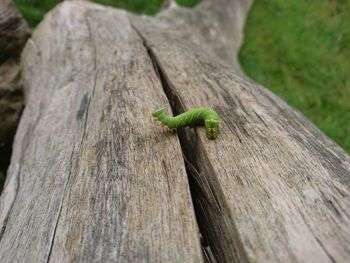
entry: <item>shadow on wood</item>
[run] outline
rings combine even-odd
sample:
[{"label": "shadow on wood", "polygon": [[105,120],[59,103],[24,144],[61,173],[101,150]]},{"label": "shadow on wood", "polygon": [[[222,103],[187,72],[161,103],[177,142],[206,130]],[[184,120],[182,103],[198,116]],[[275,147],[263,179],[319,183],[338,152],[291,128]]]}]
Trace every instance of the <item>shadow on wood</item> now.
[{"label": "shadow on wood", "polygon": [[17,10],[11,0],[2,0],[0,3],[0,117],[0,175],[0,190],[1,192],[7,168],[9,166],[13,140],[20,114],[23,108],[23,98],[22,85],[20,75],[20,68],[19,64],[21,51],[30,35],[28,26]]}]

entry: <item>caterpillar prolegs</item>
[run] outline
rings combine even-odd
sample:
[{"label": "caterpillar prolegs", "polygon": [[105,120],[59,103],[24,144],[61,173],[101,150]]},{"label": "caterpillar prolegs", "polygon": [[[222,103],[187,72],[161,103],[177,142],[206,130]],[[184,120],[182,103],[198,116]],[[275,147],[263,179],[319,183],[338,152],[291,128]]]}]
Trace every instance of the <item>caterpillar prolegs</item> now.
[{"label": "caterpillar prolegs", "polygon": [[160,121],[167,126],[172,129],[176,128],[180,128],[188,126],[194,126],[198,125],[205,126],[206,133],[207,139],[216,139],[220,132],[219,127],[220,121],[219,116],[213,109],[209,108],[202,107],[200,108],[196,108],[190,109],[183,113],[173,117],[167,116],[163,107],[153,112],[152,115]]}]

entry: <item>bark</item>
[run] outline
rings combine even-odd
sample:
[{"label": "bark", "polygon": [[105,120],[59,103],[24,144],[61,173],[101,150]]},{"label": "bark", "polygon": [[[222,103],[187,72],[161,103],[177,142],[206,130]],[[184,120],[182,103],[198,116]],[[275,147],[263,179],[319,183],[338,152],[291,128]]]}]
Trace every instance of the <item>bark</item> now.
[{"label": "bark", "polygon": [[[192,11],[172,5],[153,18],[135,16],[126,12],[81,1],[65,2],[49,13],[28,42],[22,59],[23,75],[26,93],[26,106],[15,140],[14,149],[5,189],[1,197],[0,216],[1,229],[0,254],[3,261],[64,262],[199,262],[203,261],[232,262],[348,262],[350,255],[350,157],[303,116],[280,99],[244,76],[235,58],[242,39],[242,26],[251,1],[222,1],[205,1]],[[176,114],[193,107],[210,106],[220,113],[222,134],[214,141],[207,141],[203,127],[178,129],[177,134],[164,129],[152,119],[151,112],[162,105]],[[199,247],[202,235],[203,254]]]},{"label": "bark", "polygon": [[203,49],[203,51],[220,61],[230,65],[237,72],[242,73],[238,60],[238,51],[243,40],[243,31],[246,15],[252,2],[251,0],[208,0],[202,2],[192,10],[178,6],[175,1],[171,1],[170,8],[166,9],[158,15],[156,28],[171,29],[171,34],[181,39],[186,39],[193,44]]},{"label": "bark", "polygon": [[[0,3],[0,117],[0,154],[1,158],[0,163],[0,178],[2,172],[8,165],[11,152],[11,147],[14,135],[21,111],[23,107],[23,100],[22,85],[20,77],[19,58],[25,43],[29,36],[29,29],[27,24],[18,12],[13,4],[10,0],[2,0]],[[2,181],[0,187],[0,190],[2,187]]]},{"label": "bark", "polygon": [[[167,105],[167,100],[153,69],[152,63],[140,38],[132,28],[126,12],[104,8],[85,2],[66,2],[52,12],[38,28],[29,41],[23,55],[23,77],[26,88],[26,107],[16,137],[15,147],[2,201],[2,224],[1,257],[5,262],[22,261],[29,257],[33,262],[69,262],[73,261],[100,262],[176,261],[182,258],[192,262],[201,262],[200,246],[181,149],[177,137],[166,131],[164,138],[159,132],[158,124],[153,122],[150,113],[158,104]],[[12,207],[7,207],[12,198]]]}]

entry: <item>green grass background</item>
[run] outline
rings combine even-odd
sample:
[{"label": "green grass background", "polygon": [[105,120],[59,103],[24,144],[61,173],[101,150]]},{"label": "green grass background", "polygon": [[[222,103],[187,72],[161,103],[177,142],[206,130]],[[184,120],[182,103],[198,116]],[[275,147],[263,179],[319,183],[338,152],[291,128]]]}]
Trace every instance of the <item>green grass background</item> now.
[{"label": "green grass background", "polygon": [[[245,32],[245,40],[239,55],[241,63],[247,75],[283,98],[290,104],[302,112],[325,133],[350,153],[350,0],[256,0],[248,17]],[[14,0],[16,4],[33,29],[41,21],[44,15],[60,1],[54,0]],[[152,15],[158,11],[164,0],[95,0],[94,2],[126,9],[133,12]],[[191,7],[197,4],[200,0],[178,0],[179,4]]]},{"label": "green grass background", "polygon": [[240,52],[240,60],[244,69],[249,76],[283,98],[305,115],[325,133],[350,153],[350,1],[330,0],[257,0],[253,6],[247,20],[244,43]]}]

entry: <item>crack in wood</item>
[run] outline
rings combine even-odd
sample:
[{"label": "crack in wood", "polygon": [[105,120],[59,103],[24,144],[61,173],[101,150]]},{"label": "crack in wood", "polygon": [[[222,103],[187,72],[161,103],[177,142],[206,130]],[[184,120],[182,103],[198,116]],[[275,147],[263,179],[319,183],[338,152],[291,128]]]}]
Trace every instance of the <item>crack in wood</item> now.
[{"label": "crack in wood", "polygon": [[53,248],[55,241],[56,234],[63,207],[63,204],[66,194],[70,180],[72,172],[73,162],[73,157],[75,146],[74,144],[69,160],[70,162],[70,168],[68,176],[68,178],[64,187],[62,198],[60,204],[58,215],[56,220],[54,230],[52,236],[50,240],[50,247],[46,262],[48,263],[50,260],[53,249]]},{"label": "crack in wood", "polygon": [[[97,54],[96,45],[93,37],[91,28],[88,16],[85,16],[85,19],[89,35],[90,41],[88,41],[92,43],[93,56],[92,61],[93,59],[93,67],[96,72],[94,77],[94,81],[92,91],[90,97],[86,99],[86,95],[82,98],[86,100],[85,110],[85,117],[83,127],[83,131],[79,145],[81,149],[83,144],[86,137],[87,124],[89,116],[89,110],[91,101],[94,96],[97,84],[97,80],[99,72],[97,69]],[[55,241],[56,234],[63,207],[63,204],[66,194],[71,177],[73,165],[73,155],[75,148],[74,144],[69,161],[70,159],[70,168],[67,181],[64,188],[63,193],[63,197],[62,197],[57,218],[55,225],[53,234],[51,238],[49,253],[47,259],[47,263],[50,261],[51,256]],[[80,112],[83,116],[84,112]],[[82,151],[79,149],[81,155]],[[69,194],[68,198],[71,195]],[[79,115],[79,110],[78,113]]]},{"label": "crack in wood", "polygon": [[[191,196],[202,243],[202,250],[203,256],[206,262],[211,263],[221,262],[223,259],[219,241],[216,237],[220,236],[217,231],[224,233],[227,232],[227,236],[223,240],[233,243],[233,248],[235,256],[231,259],[235,262],[247,262],[247,258],[240,242],[236,228],[232,223],[229,212],[227,208],[227,204],[223,204],[218,196],[222,194],[217,192],[217,184],[209,181],[204,174],[214,170],[210,167],[203,168],[204,173],[202,175],[199,169],[199,164],[198,160],[192,160],[194,155],[200,154],[197,136],[193,131],[188,132],[187,129],[178,129],[178,133],[189,182]],[[169,80],[163,70],[153,51],[137,28],[131,23],[132,26],[141,39],[146,50],[152,62],[155,71],[171,106],[174,115],[180,114],[186,109],[180,98],[174,91]],[[213,213],[216,219],[220,218],[220,222],[214,222],[213,217]],[[237,237],[232,240],[232,236]]]},{"label": "crack in wood", "polygon": [[[70,168],[67,181],[65,187],[64,186],[63,196],[61,201],[59,210],[56,222],[55,223],[54,231],[51,240],[49,252],[47,259],[47,263],[50,261],[51,256],[55,240],[57,229],[59,222],[63,206],[64,198],[65,198],[68,187],[71,177],[73,165],[73,155],[75,147],[75,145],[74,145],[69,159],[70,161]],[[80,148],[82,147],[84,140],[86,136],[87,125],[89,114],[88,114],[91,101],[94,96],[95,92],[98,74],[98,70],[95,75],[93,88],[89,99],[87,99],[87,104],[85,108],[85,118],[83,126],[83,133],[81,137],[81,140],[79,144]],[[94,61],[96,61],[96,54],[94,57]],[[95,63],[95,67],[96,69],[96,65]]]}]

